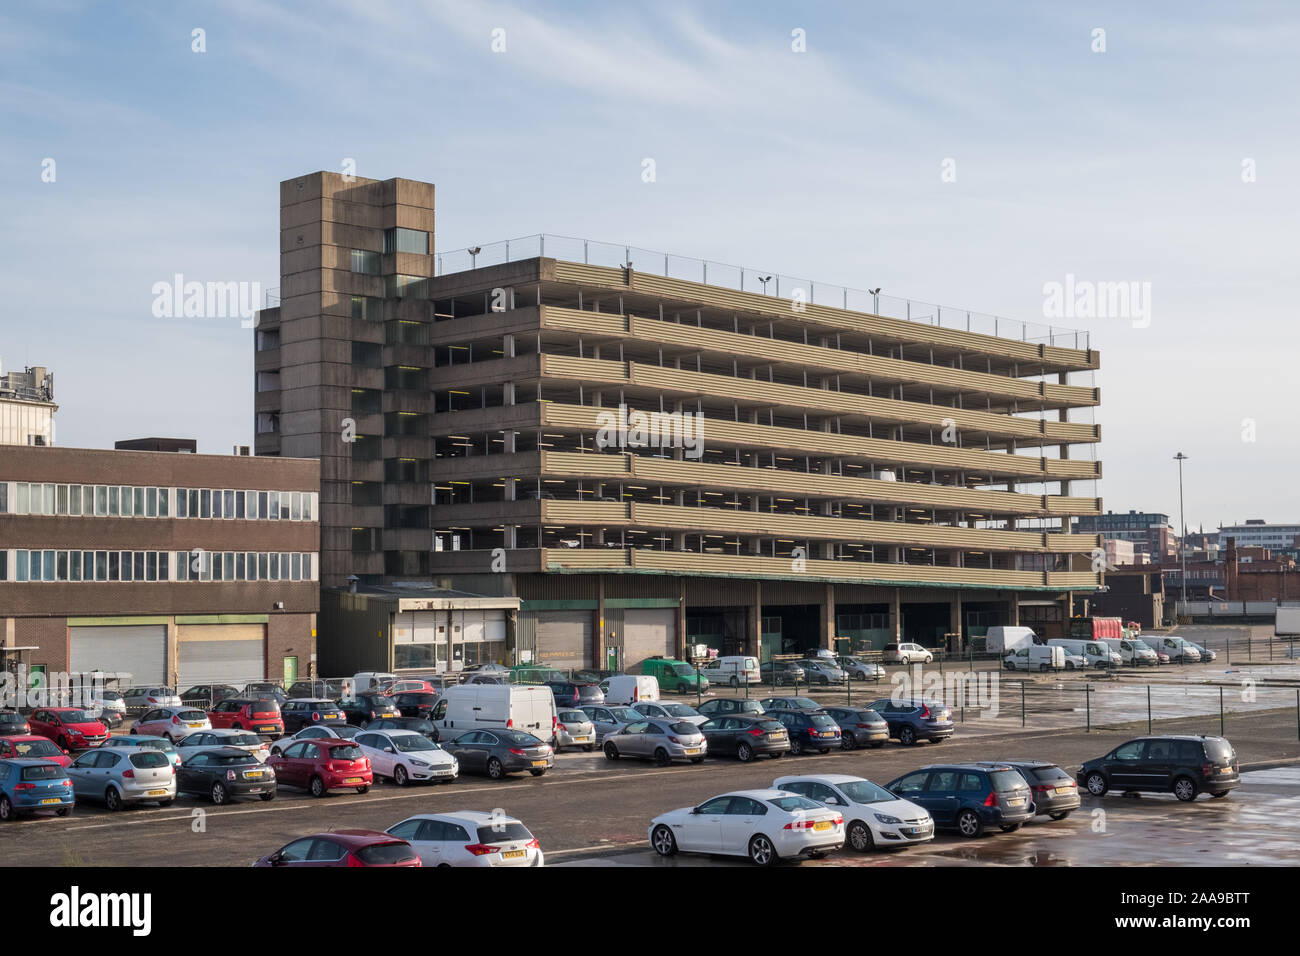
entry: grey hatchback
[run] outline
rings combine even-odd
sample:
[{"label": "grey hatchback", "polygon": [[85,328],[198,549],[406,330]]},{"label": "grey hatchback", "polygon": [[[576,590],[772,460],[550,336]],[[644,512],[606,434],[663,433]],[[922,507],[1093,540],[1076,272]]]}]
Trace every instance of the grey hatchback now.
[{"label": "grey hatchback", "polygon": [[701,763],[707,751],[707,741],[697,725],[686,721],[656,719],[639,721],[629,724],[617,732],[606,736],[603,748],[606,758],[612,762],[626,756],[654,759],[662,767],[676,760],[688,760],[692,763]]},{"label": "grey hatchback", "polygon": [[1062,820],[1081,806],[1081,797],[1077,783],[1072,777],[1057,765],[1045,761],[1020,759],[993,762],[983,761],[977,762],[978,766],[989,768],[1011,767],[1024,777],[1032,792],[1031,808],[1036,815],[1048,815],[1053,820]]}]

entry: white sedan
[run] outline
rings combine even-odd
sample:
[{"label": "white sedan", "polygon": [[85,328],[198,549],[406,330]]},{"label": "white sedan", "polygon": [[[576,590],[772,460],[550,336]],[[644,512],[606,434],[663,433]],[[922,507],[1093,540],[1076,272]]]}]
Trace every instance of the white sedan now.
[{"label": "white sedan", "polygon": [[418,731],[394,729],[379,731],[362,731],[353,740],[370,760],[374,775],[391,779],[400,787],[412,781],[433,781],[447,783],[455,779],[459,771],[458,760]]},{"label": "white sedan", "polygon": [[131,735],[140,735],[164,737],[174,743],[196,731],[211,730],[211,723],[204,712],[189,706],[167,706],[146,711],[135,723],[130,730]]},{"label": "white sedan", "polygon": [[710,719],[691,706],[673,701],[642,701],[632,705],[632,709],[645,716],[652,719],[681,720],[701,726]]},{"label": "white sedan", "polygon": [[934,821],[927,810],[863,778],[838,774],[782,776],[773,781],[774,787],[797,793],[824,806],[842,813],[848,822],[846,828],[846,843],[856,851],[865,852],[877,847],[900,846],[934,840]]},{"label": "white sedan", "polygon": [[474,867],[544,866],[544,855],[537,840],[522,822],[499,812],[459,811],[439,814],[418,814],[388,828],[387,833],[407,841],[417,853],[423,866]]},{"label": "white sedan", "polygon": [[270,745],[270,751],[272,755],[282,754],[291,744],[301,740],[321,738],[337,738],[354,739],[361,731],[355,726],[344,724],[334,725],[311,725],[306,727],[294,734],[275,741]]},{"label": "white sedan", "polygon": [[809,856],[818,857],[843,846],[846,839],[843,814],[795,793],[776,789],[731,792],[712,798],[697,806],[677,809],[656,817],[648,828],[651,847],[662,856],[671,856],[679,851],[746,856],[757,865],[771,865],[781,859]]},{"label": "white sedan", "polygon": [[229,729],[212,729],[214,730],[194,732],[175,744],[182,762],[186,761],[195,753],[231,747],[235,747],[246,751],[264,762],[269,754],[269,746],[258,734],[248,731]]}]

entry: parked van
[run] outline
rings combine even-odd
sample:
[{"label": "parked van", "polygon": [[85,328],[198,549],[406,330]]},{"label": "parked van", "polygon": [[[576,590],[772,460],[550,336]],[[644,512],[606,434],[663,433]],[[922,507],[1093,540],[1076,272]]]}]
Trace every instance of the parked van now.
[{"label": "parked van", "polygon": [[1122,665],[1121,655],[1099,640],[1069,639],[1052,639],[1047,642],[1048,646],[1059,646],[1065,648],[1067,653],[1077,655],[1083,658],[1089,666],[1106,667],[1117,667]]},{"label": "parked van", "polygon": [[702,668],[701,673],[713,685],[727,684],[732,687],[739,687],[747,681],[755,684],[761,681],[758,658],[749,656],[724,656],[712,660]]},{"label": "parked van", "polygon": [[1100,641],[1110,647],[1112,651],[1119,653],[1123,664],[1128,666],[1147,665],[1158,665],[1158,658],[1155,652],[1140,640],[1132,639],[1123,639],[1105,638]]},{"label": "parked van", "polygon": [[1169,657],[1171,662],[1175,661],[1187,663],[1201,661],[1201,656],[1198,650],[1179,636],[1168,636],[1159,639],[1159,649],[1165,652]]},{"label": "parked van", "polygon": [[352,694],[357,694],[378,689],[381,684],[398,680],[397,674],[385,672],[357,672],[353,678]]},{"label": "parked van", "polygon": [[438,696],[429,715],[443,740],[448,740],[468,731],[482,729],[512,729],[532,734],[548,742],[554,737],[557,714],[553,693],[546,686],[499,684],[467,684],[448,687]]},{"label": "parked van", "polygon": [[698,674],[692,665],[684,661],[660,657],[650,657],[642,662],[641,674],[654,677],[658,682],[658,686],[670,688],[680,694],[694,693],[698,687],[701,692],[708,690],[708,681],[702,674]]},{"label": "parked van", "polygon": [[604,693],[606,705],[628,706],[639,701],[656,701],[660,699],[659,683],[655,677],[647,675],[616,675],[602,681],[599,686]]},{"label": "parked van", "polygon": [[1032,642],[1012,651],[1004,657],[1004,666],[1010,670],[1041,671],[1064,670],[1066,666],[1066,653],[1064,648],[1057,645],[1039,645]]},{"label": "parked van", "polygon": [[999,654],[1004,656],[1023,647],[1034,643],[1035,633],[1031,628],[1022,626],[990,626],[987,631],[985,639],[986,652]]}]

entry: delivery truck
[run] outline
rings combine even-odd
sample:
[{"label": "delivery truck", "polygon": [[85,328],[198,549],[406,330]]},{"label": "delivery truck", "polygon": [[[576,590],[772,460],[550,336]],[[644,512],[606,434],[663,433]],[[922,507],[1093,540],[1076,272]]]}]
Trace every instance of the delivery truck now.
[{"label": "delivery truck", "polygon": [[1035,633],[1031,628],[1022,626],[990,626],[987,631],[985,639],[985,646],[986,652],[996,654],[1004,657],[1008,654],[1035,643]]}]

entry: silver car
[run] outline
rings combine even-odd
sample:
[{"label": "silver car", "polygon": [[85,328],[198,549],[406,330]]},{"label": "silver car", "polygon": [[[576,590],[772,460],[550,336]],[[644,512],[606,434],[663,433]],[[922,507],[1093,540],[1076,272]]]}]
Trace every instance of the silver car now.
[{"label": "silver car", "polygon": [[810,660],[806,659],[798,662],[804,670],[809,684],[819,683],[823,684],[842,683],[848,679],[844,670],[827,660]]},{"label": "silver car", "polygon": [[607,736],[602,747],[607,760],[614,761],[623,756],[653,759],[661,766],[666,766],[677,760],[688,760],[692,763],[701,763],[707,752],[707,741],[697,725],[683,720],[643,720],[626,725],[621,731]]},{"label": "silver car", "polygon": [[856,680],[881,680],[887,676],[884,667],[879,663],[872,661],[866,661],[853,657],[844,657],[839,659],[839,665],[849,676]]},{"label": "silver car", "polygon": [[569,746],[580,746],[587,752],[593,751],[597,741],[595,726],[591,719],[584,711],[575,709],[558,710],[554,750]]},{"label": "silver car", "polygon": [[160,686],[152,687],[133,687],[123,693],[122,699],[128,713],[139,713],[143,711],[164,707],[182,707],[182,700],[174,688]]},{"label": "silver car", "polygon": [[192,733],[180,740],[175,746],[182,762],[188,761],[190,757],[197,753],[234,747],[245,751],[264,762],[269,755],[269,745],[257,734],[250,731],[227,729],[214,729]]},{"label": "silver car", "polygon": [[176,772],[168,755],[156,750],[140,748],[99,748],[81,753],[66,770],[72,782],[75,796],[79,800],[88,799],[104,803],[110,811],[121,810],[125,805],[155,801],[161,806],[171,806],[177,793]]},{"label": "silver car", "polygon": [[579,709],[592,721],[596,734],[596,744],[602,744],[607,736],[620,731],[629,724],[644,719],[643,715],[629,707],[613,705],[588,705]]},{"label": "silver car", "polygon": [[703,725],[709,718],[694,708],[682,703],[671,701],[643,701],[632,705],[632,709],[640,713],[643,717],[670,721],[677,720],[689,722],[699,726]]}]

